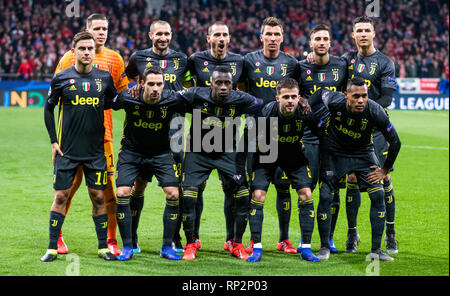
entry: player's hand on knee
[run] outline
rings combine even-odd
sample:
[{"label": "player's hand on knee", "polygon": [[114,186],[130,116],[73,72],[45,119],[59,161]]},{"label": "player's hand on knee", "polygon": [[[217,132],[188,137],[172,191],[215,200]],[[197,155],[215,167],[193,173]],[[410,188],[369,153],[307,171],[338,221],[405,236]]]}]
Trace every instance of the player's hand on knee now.
[{"label": "player's hand on knee", "polygon": [[367,179],[369,182],[374,184],[379,182],[385,178],[388,172],[384,169],[377,167],[379,166],[374,165],[369,168],[373,169],[375,170],[367,174]]}]

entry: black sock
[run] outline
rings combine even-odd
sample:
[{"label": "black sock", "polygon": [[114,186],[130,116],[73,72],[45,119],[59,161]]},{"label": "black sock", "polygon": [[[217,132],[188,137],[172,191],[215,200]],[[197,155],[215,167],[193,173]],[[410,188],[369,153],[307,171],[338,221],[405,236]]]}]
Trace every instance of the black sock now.
[{"label": "black sock", "polygon": [[163,216],[163,241],[162,245],[165,246],[171,246],[171,244],[173,240],[175,230],[179,219],[178,220],[179,208],[179,201],[178,199],[174,200],[166,199],[166,204]]},{"label": "black sock", "polygon": [[302,242],[302,244],[310,244],[314,227],[314,217],[315,219],[313,200],[300,201],[300,199],[298,203],[299,213],[299,220],[301,232]]},{"label": "black sock", "polygon": [[385,216],[384,191],[382,186],[370,188],[367,191],[369,195],[371,202],[370,214],[370,218],[372,233],[372,251],[379,249],[381,246],[382,236],[384,231],[385,221]]},{"label": "black sock", "polygon": [[65,217],[64,215],[57,212],[51,211],[50,210],[49,227],[49,244],[48,249],[57,249],[57,244],[60,233]]},{"label": "black sock", "polygon": [[340,193],[338,189],[334,194],[333,196],[333,200],[331,203],[331,223],[330,234],[330,238],[333,238],[336,225],[339,213],[340,207]]},{"label": "black sock", "polygon": [[93,216],[93,219],[98,240],[98,247],[99,249],[103,249],[107,248],[107,234],[108,222],[108,218],[107,214],[101,214],[103,215]]},{"label": "black sock", "polygon": [[197,201],[198,192],[198,188],[190,188],[188,189],[184,189],[183,194],[183,211],[182,209],[183,214],[182,218],[183,222],[183,228],[185,233],[187,244],[191,244],[194,243],[194,234],[195,212],[195,205]]},{"label": "black sock", "polygon": [[236,205],[235,216],[235,243],[242,243],[242,237],[245,231],[247,225],[249,210],[249,192],[247,188],[243,186],[241,186],[234,195],[235,205]]},{"label": "black sock", "polygon": [[139,224],[140,218],[144,203],[144,192],[136,192],[132,189],[131,194],[130,204],[132,219],[132,235],[133,247],[136,248],[137,246],[137,231]]},{"label": "black sock", "polygon": [[351,229],[356,228],[357,224],[357,218],[359,209],[361,202],[361,195],[359,189],[359,187],[357,183],[353,183],[347,182],[346,203],[346,208],[348,224],[348,228]]},{"label": "black sock", "polygon": [[181,229],[182,219],[182,215],[183,201],[182,188],[179,188],[179,210],[176,228],[175,228],[173,240],[174,242],[179,241],[181,241],[180,231]]},{"label": "black sock", "polygon": [[384,183],[383,187],[384,187],[385,196],[386,216],[386,234],[395,234],[394,226],[395,216],[395,204],[394,191],[391,180],[388,180],[390,181]]},{"label": "black sock", "polygon": [[131,213],[132,213],[130,205],[130,196],[125,196],[123,197],[117,197],[116,207],[116,211],[117,223],[124,247],[133,247],[132,238],[132,218]]},{"label": "black sock", "polygon": [[279,242],[289,239],[289,228],[291,212],[291,198],[289,185],[287,186],[276,186],[277,194],[276,207],[278,215],[279,227]]},{"label": "black sock", "polygon": [[252,199],[250,202],[250,206],[249,225],[251,233],[251,240],[253,240],[253,243],[260,243],[261,241],[261,237],[262,229],[264,214],[263,215],[264,202],[259,202]]},{"label": "black sock", "polygon": [[322,183],[320,187],[320,191],[319,196],[320,196],[319,203],[317,209],[317,218],[319,234],[321,242],[321,247],[330,248],[329,241],[330,236],[331,220],[331,204],[333,197],[331,191],[329,187],[326,183]]},{"label": "black sock", "polygon": [[194,232],[194,236],[195,238],[199,238],[199,231],[201,219],[201,217],[203,210],[203,194],[205,187],[206,183],[203,183],[199,188],[197,199],[197,201],[195,205],[195,213]]},{"label": "black sock", "polygon": [[234,209],[235,211],[233,194],[229,193],[230,192],[225,192],[224,206],[224,210],[226,229],[226,241],[233,239],[234,239],[234,222],[235,224],[234,217]]}]

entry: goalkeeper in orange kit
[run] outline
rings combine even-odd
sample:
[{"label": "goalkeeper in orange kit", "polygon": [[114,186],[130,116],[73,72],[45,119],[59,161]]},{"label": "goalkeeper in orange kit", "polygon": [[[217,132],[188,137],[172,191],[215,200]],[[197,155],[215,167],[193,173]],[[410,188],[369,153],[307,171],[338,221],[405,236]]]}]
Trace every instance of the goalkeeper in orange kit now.
[{"label": "goalkeeper in orange kit", "polygon": [[[93,61],[94,66],[103,70],[109,71],[112,77],[118,93],[127,88],[128,88],[128,80],[124,72],[124,63],[122,57],[116,52],[105,47],[105,45],[108,35],[108,21],[105,15],[101,14],[92,14],[87,19],[87,23],[86,30],[94,36],[96,49],[95,57]],[[116,235],[117,222],[116,213],[116,194],[114,188],[114,172],[115,168],[113,147],[112,130],[112,110],[104,110],[104,125],[105,129],[104,142],[105,155],[107,160],[107,174],[108,176],[107,185],[104,191],[104,200],[107,208],[108,220],[107,242],[108,248],[115,256],[120,255],[121,251],[117,244]],[[82,166],[79,166],[71,188],[69,198],[66,209],[67,216],[72,200],[82,181]],[[60,60],[55,71],[56,74],[74,65],[76,59],[69,50]],[[61,231],[58,241],[58,254],[64,254],[68,253],[68,249],[63,239]]]}]

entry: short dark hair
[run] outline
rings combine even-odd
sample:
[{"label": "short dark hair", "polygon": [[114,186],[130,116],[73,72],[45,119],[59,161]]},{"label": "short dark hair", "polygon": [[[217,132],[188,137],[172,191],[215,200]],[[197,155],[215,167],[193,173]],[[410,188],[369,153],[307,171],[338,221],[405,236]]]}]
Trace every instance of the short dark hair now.
[{"label": "short dark hair", "polygon": [[318,24],[311,30],[309,36],[311,37],[315,33],[319,31],[328,31],[331,40],[332,34],[331,30],[327,25],[323,24]]},{"label": "short dark hair", "polygon": [[281,91],[281,89],[292,89],[296,88],[296,89],[300,90],[299,84],[297,83],[299,82],[294,79],[289,77],[287,78],[285,78],[280,81],[279,82],[276,87],[276,91],[277,95],[279,95]]},{"label": "short dark hair", "polygon": [[364,15],[365,16],[360,16],[355,18],[352,23],[353,27],[354,28],[357,23],[370,23],[375,30],[375,26],[374,21],[373,19],[369,17]]},{"label": "short dark hair", "polygon": [[208,35],[210,35],[212,31],[212,28],[215,26],[224,26],[228,28],[228,27],[224,22],[220,21],[217,21],[215,22],[211,25],[209,26],[207,31],[208,33]]},{"label": "short dark hair", "polygon": [[232,74],[232,71],[230,67],[222,65],[215,67],[213,71],[213,73],[215,72],[224,73],[228,73]]},{"label": "short dark hair", "polygon": [[146,80],[148,75],[151,74],[159,75],[163,75],[163,70],[158,66],[151,66],[153,67],[149,67],[144,70],[142,81],[143,80],[144,83]]},{"label": "short dark hair", "polygon": [[362,86],[366,84],[365,80],[361,77],[359,76],[354,76],[354,77],[348,80],[346,89],[347,91],[354,85],[358,86]]},{"label": "short dark hair", "polygon": [[73,38],[72,42],[73,48],[75,48],[77,43],[82,40],[88,40],[92,39],[95,43],[95,40],[92,34],[88,32],[84,31],[76,34]]},{"label": "short dark hair", "polygon": [[281,32],[284,33],[282,22],[277,18],[275,17],[268,17],[263,20],[263,21],[260,32],[263,34],[265,26],[269,26],[273,27],[278,26],[281,28]]},{"label": "short dark hair", "polygon": [[107,17],[103,14],[96,13],[92,14],[87,18],[87,22],[86,24],[87,28],[90,28],[92,24],[92,21],[97,20],[104,20],[108,21]]},{"label": "short dark hair", "polygon": [[162,25],[169,25],[170,29],[171,29],[170,23],[166,21],[162,20],[156,20],[152,22],[150,26],[150,30],[152,33],[153,28],[154,30],[155,25],[159,24]]}]

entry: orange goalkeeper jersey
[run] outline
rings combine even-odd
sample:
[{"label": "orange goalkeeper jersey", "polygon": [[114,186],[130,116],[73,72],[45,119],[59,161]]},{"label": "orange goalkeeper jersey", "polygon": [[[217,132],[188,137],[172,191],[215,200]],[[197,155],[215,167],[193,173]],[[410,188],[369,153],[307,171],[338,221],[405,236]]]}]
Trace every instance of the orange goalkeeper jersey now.
[{"label": "orange goalkeeper jersey", "polygon": [[[129,82],[125,72],[124,62],[121,56],[116,52],[105,47],[101,50],[103,51],[95,55],[93,62],[94,66],[100,69],[108,71],[112,77],[117,91],[120,92],[128,87]],[[104,142],[112,142],[112,109],[104,110],[104,123],[105,131]],[[75,57],[70,50],[64,54],[64,55],[59,62],[55,71],[55,75],[65,69],[70,67],[75,64]]]}]

